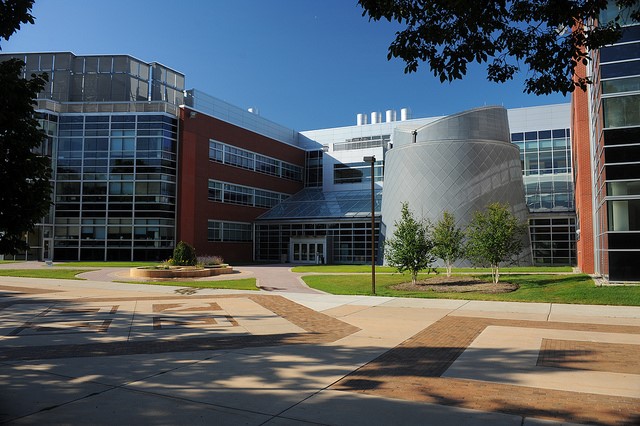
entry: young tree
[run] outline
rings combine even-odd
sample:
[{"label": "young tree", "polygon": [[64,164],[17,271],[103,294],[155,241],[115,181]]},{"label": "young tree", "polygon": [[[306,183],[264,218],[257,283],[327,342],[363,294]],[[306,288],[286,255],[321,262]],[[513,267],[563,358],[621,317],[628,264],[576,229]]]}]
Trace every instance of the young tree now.
[{"label": "young tree", "polygon": [[513,261],[513,257],[519,254],[522,249],[522,237],[526,229],[526,224],[520,222],[509,210],[509,204],[494,203],[487,206],[486,212],[476,212],[467,230],[467,242],[465,250],[467,258],[471,260],[473,264],[480,266],[490,265],[491,269],[493,282],[498,284],[499,278],[499,263]]},{"label": "young tree", "polygon": [[463,230],[456,226],[454,215],[448,211],[444,211],[441,219],[436,224],[433,229],[433,244],[434,242],[433,254],[444,261],[446,269],[447,278],[451,276],[451,271],[453,263],[464,256],[463,243],[464,234]]},{"label": "young tree", "polygon": [[496,82],[511,80],[516,73],[522,71],[526,73],[525,92],[539,95],[555,92],[568,93],[579,87],[583,90],[593,81],[587,76],[575,75],[575,65],[580,62],[586,64],[589,59],[588,52],[614,42],[621,38],[623,23],[631,21],[640,22],[640,2],[636,0],[614,0],[619,11],[610,22],[599,22],[598,26],[589,25],[605,10],[610,11],[607,0],[551,1],[512,1],[474,0],[463,1],[441,0],[358,0],[359,5],[364,9],[363,15],[375,21],[381,20],[396,21],[404,28],[396,33],[396,38],[389,47],[387,58],[398,57],[406,63],[405,73],[415,72],[421,62],[427,62],[432,72],[443,82],[461,78],[466,74],[468,63],[487,64],[487,79]]},{"label": "young tree", "polygon": [[409,210],[408,203],[403,203],[401,211],[401,219],[395,222],[396,229],[393,234],[393,237],[386,241],[385,254],[385,258],[390,265],[397,268],[399,272],[410,271],[412,278],[412,284],[416,283],[419,271],[430,268],[435,259],[432,253],[433,246],[433,242],[430,235],[431,227],[430,223],[426,220],[419,221],[414,218],[413,213]]},{"label": "young tree", "polygon": [[[51,173],[49,160],[35,152],[41,145],[46,137],[34,116],[33,100],[43,88],[48,78],[46,74],[40,75],[32,74],[29,80],[21,79],[22,69],[25,65],[21,60],[11,59],[0,63],[0,254],[13,254],[28,248],[24,235],[33,229],[36,223],[46,215],[49,209],[51,188],[49,181]],[[33,1],[27,0],[0,0],[0,38],[7,40],[19,27],[21,23],[33,23],[33,17],[30,13]]]}]

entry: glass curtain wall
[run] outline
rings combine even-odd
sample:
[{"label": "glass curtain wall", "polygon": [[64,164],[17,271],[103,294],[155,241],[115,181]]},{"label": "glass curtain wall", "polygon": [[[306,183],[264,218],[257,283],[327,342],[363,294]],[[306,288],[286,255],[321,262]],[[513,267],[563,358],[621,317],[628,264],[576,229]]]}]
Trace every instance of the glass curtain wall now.
[{"label": "glass curtain wall", "polygon": [[[594,161],[596,192],[596,217],[597,257],[599,272],[613,281],[640,281],[640,267],[637,262],[640,257],[640,25],[631,25],[624,28],[622,39],[616,44],[599,49],[599,68],[594,69],[595,78],[601,82],[593,94],[594,116],[596,120],[596,144]],[[598,122],[600,115],[603,121]]]},{"label": "glass curtain wall", "polygon": [[161,260],[170,256],[174,240],[175,216],[177,136],[177,119],[166,115],[144,114],[104,115],[62,115],[59,119],[58,143],[55,152],[54,187],[55,204],[54,255],[56,260]]},{"label": "glass curtain wall", "polygon": [[511,134],[512,142],[519,147],[527,205],[534,218],[529,221],[529,227],[535,264],[546,265],[574,265],[576,260],[575,243],[575,207],[571,147],[570,142],[570,129],[551,129]]},{"label": "glass curtain wall", "polygon": [[[371,262],[371,221],[359,221],[355,222],[297,223],[271,224],[255,224],[256,254],[257,260],[281,262],[284,256],[289,256],[289,244],[291,237],[325,237],[328,245],[326,262],[344,264],[365,264]],[[376,219],[375,234],[379,235],[380,222]],[[378,239],[376,238],[375,254],[378,258]]]}]

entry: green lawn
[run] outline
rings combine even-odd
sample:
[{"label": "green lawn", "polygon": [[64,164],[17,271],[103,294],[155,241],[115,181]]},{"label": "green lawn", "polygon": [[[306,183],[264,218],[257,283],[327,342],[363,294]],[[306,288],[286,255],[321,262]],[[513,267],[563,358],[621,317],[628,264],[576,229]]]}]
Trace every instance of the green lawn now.
[{"label": "green lawn", "polygon": [[[292,268],[293,272],[297,272],[302,273],[306,272],[325,273],[364,273],[371,272],[371,265],[307,265],[305,266],[297,266]],[[558,272],[572,272],[572,267],[568,266],[542,267],[543,266],[531,266],[527,267],[508,267],[500,268],[500,272],[528,272],[535,273]],[[453,273],[476,273],[491,272],[490,268],[454,268]],[[396,268],[387,266],[376,266],[376,272],[385,273],[397,273]],[[445,272],[445,268],[436,268],[440,272]]]},{"label": "green lawn", "polygon": [[14,263],[18,263],[18,261],[10,260],[0,260],[0,264],[7,264]]},{"label": "green lawn", "polygon": [[90,271],[93,269],[63,269],[43,268],[41,269],[0,269],[0,276],[22,277],[31,278],[40,278],[63,279],[68,279],[83,280],[75,276],[78,274]]},{"label": "green lawn", "polygon": [[[371,265],[305,265],[303,266],[297,266],[292,268],[292,272],[301,272],[336,273],[371,273]],[[375,268],[376,272],[387,273],[392,273],[397,272],[396,268],[387,266],[376,266]]]},{"label": "green lawn", "polygon": [[[406,275],[395,274],[376,276],[376,294],[380,296],[436,298],[479,300],[565,303],[574,304],[591,304],[640,306],[640,286],[614,286],[596,287],[590,277],[584,274],[559,275],[516,275],[502,276],[500,281],[515,283],[521,287],[514,292],[500,294],[417,292],[392,290],[391,286],[400,283],[410,281],[410,277]],[[371,284],[370,277],[358,275],[310,275],[302,278],[310,287],[334,294],[359,295],[366,295],[371,294]],[[478,275],[483,279],[490,281],[490,277],[486,275]]]},{"label": "green lawn", "polygon": [[163,263],[158,261],[154,262],[131,262],[113,261],[109,262],[91,261],[78,261],[76,262],[55,263],[54,266],[71,267],[88,267],[95,268],[118,267],[128,268],[147,266],[154,266]]},{"label": "green lawn", "polygon": [[240,290],[259,290],[256,286],[256,278],[246,278],[244,279],[212,281],[116,281],[120,283],[133,284],[160,285],[167,286],[189,287],[200,288],[227,289]]}]

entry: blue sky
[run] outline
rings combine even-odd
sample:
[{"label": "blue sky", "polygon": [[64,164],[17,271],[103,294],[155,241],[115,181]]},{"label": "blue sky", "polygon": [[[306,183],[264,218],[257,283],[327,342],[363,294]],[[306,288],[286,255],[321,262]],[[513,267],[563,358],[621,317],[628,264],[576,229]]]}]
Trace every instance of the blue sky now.
[{"label": "blue sky", "polygon": [[195,88],[243,108],[256,107],[264,117],[297,130],[355,125],[356,114],[410,107],[414,118],[450,114],[483,105],[502,105],[509,108],[568,102],[562,95],[540,97],[523,93],[523,78],[506,84],[487,83],[483,67],[473,66],[463,81],[441,84],[424,65],[417,74],[403,74],[404,63],[396,59],[386,61],[387,49],[398,27],[387,22],[369,22],[355,0],[91,0],[36,0],[32,13],[36,18],[36,25],[26,25],[8,41],[2,43],[2,52],[71,51],[77,54],[128,54],[148,62],[156,61],[185,74],[187,88]]}]

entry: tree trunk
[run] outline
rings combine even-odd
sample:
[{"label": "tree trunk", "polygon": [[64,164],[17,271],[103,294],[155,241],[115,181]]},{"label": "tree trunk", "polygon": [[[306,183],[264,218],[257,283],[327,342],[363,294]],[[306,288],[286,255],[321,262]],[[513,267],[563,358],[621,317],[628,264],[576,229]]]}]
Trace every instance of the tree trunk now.
[{"label": "tree trunk", "polygon": [[451,277],[452,265],[452,263],[448,261],[446,261],[446,273],[447,277]]},{"label": "tree trunk", "polygon": [[418,273],[416,272],[412,272],[412,284],[416,286],[417,278]]},{"label": "tree trunk", "polygon": [[492,267],[492,280],[494,284],[497,284],[499,281],[499,265],[497,264],[493,264]]}]

